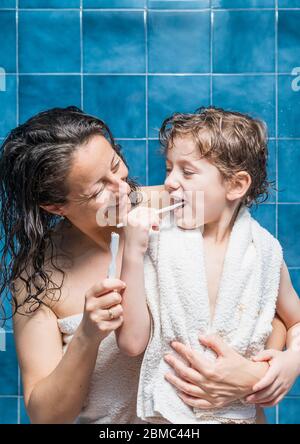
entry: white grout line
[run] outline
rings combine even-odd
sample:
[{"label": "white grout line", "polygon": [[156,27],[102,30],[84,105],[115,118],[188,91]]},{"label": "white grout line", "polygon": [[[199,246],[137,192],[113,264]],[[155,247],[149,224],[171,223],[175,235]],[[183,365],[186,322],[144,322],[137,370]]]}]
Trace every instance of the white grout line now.
[{"label": "white grout line", "polygon": [[148,36],[148,13],[146,9],[144,12],[144,21],[145,43],[145,68],[146,72],[145,81],[145,119],[146,141],[146,185],[150,184],[149,183],[149,143],[148,139],[149,135],[149,125],[148,121],[149,113],[149,96],[148,98],[149,93],[148,82],[149,60]]},{"label": "white grout line", "polygon": [[[276,214],[276,221],[275,234],[277,239],[278,237],[278,179],[278,0],[275,0],[275,59],[275,135],[276,139],[275,144],[275,155],[276,187]],[[277,404],[275,408],[275,412],[276,416],[275,420],[276,424],[279,424],[279,405]]]},{"label": "white grout line", "polygon": [[[246,77],[244,76],[253,77],[269,77],[277,75],[280,76],[291,76],[290,72],[246,72],[229,72],[184,72],[118,72],[84,72],[78,71],[80,72],[20,72],[19,75],[24,76],[81,76],[79,75],[88,76],[146,76],[146,75],[155,77],[156,76],[161,77],[166,76],[183,77],[187,76],[192,77],[207,77],[211,75],[214,77]],[[8,75],[17,75],[17,72],[9,72]]]},{"label": "white grout line", "polygon": [[82,110],[83,108],[83,0],[80,0],[80,104]]},{"label": "white grout line", "polygon": [[[173,76],[182,77],[186,76],[203,77],[207,77],[211,75],[214,77],[230,77],[228,76],[237,77],[246,77],[273,76],[277,75],[280,76],[291,76],[291,73],[278,73],[272,72],[264,73],[266,72],[257,73],[259,72],[233,73],[220,73],[216,72],[192,73],[180,73],[172,72],[164,73],[156,72],[158,73],[150,72],[128,72],[83,72],[80,71],[78,72],[22,72],[18,73],[21,76],[81,76],[79,75],[88,76],[146,76],[144,75],[153,76]],[[9,72],[8,75],[17,75],[16,72]]]},{"label": "white grout line", "polygon": [[[211,8],[210,19],[210,104],[212,107],[213,103],[213,42],[214,22],[214,13],[212,9]],[[211,0],[210,3],[211,5]]]},{"label": "white grout line", "polygon": [[[210,11],[210,8],[195,9],[161,9],[145,7],[143,8],[84,8],[84,11],[93,12],[143,12],[145,9],[150,11],[159,12],[198,12],[206,12]],[[24,12],[30,11],[33,12],[60,12],[79,11],[81,8],[19,8],[19,11]],[[215,8],[211,8],[215,12],[225,12],[262,11],[260,12],[269,11],[274,11],[275,8]],[[276,8],[279,11],[300,11],[300,7],[296,8]],[[1,10],[6,11],[15,11],[17,8],[0,8]]]},{"label": "white grout line", "polygon": [[20,121],[19,114],[20,114],[19,109],[19,13],[18,8],[19,0],[16,0],[16,122],[18,127]]},{"label": "white grout line", "polygon": [[279,151],[278,142],[278,0],[275,0],[275,19],[274,23],[275,29],[275,83],[275,139],[276,137],[275,144],[275,160],[276,182],[276,191],[275,195],[276,201],[276,228],[275,230],[276,238],[278,238],[278,206],[279,196],[278,189],[279,185],[278,162],[278,155]]}]

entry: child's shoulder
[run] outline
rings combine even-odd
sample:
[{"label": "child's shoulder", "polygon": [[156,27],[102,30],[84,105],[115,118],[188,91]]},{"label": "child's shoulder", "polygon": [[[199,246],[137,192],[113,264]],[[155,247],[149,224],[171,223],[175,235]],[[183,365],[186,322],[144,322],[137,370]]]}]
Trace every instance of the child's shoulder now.
[{"label": "child's shoulder", "polygon": [[282,247],[278,239],[265,227],[255,218],[251,216],[252,225],[253,227],[253,231],[256,236],[259,236],[260,242],[266,246],[267,247],[275,249],[279,252],[277,253],[282,253]]}]

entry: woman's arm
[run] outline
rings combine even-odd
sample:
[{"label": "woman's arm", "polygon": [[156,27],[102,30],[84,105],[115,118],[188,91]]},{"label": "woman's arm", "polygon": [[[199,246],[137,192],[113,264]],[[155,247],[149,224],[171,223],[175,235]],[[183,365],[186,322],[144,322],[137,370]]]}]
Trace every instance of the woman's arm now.
[{"label": "woman's arm", "polygon": [[224,406],[235,400],[243,398],[253,392],[253,385],[261,379],[266,373],[268,368],[268,364],[263,362],[256,363],[246,359],[240,355],[216,336],[211,336],[207,337],[201,337],[200,342],[204,345],[214,350],[218,358],[214,361],[209,360],[199,353],[187,346],[177,342],[172,343],[172,346],[180,358],[170,355],[166,355],[165,359],[170,366],[175,370],[175,375],[169,372],[166,376],[167,381],[174,385],[177,390],[179,395],[187,405],[201,409],[220,407]]},{"label": "woman's arm", "polygon": [[265,349],[273,349],[281,351],[285,348],[286,343],[287,339],[287,330],[284,324],[278,316],[276,315],[272,323],[272,328],[273,326],[272,332],[267,341]]},{"label": "woman's arm", "polygon": [[287,267],[283,262],[281,273],[280,285],[277,306],[277,312],[288,330],[287,335],[287,350],[283,352],[275,350],[267,350],[259,354],[255,359],[257,361],[268,361],[270,365],[270,369],[262,380],[253,387],[255,393],[247,398],[248,402],[257,403],[264,407],[276,405],[285,395],[289,391],[295,380],[300,373],[300,300],[296,292],[293,287]]},{"label": "woman's arm", "polygon": [[[104,280],[101,284],[91,288],[87,293],[83,318],[66,351],[63,356],[61,335],[57,325],[57,319],[52,310],[44,306],[29,315],[15,314],[14,323],[15,340],[24,388],[24,400],[30,419],[34,423],[72,423],[80,412],[87,393],[91,377],[95,364],[100,343],[111,331],[119,327],[122,321],[120,301],[121,295],[111,290],[121,291],[125,284],[116,279]],[[107,308],[113,311],[116,317],[113,321],[108,321]]]}]

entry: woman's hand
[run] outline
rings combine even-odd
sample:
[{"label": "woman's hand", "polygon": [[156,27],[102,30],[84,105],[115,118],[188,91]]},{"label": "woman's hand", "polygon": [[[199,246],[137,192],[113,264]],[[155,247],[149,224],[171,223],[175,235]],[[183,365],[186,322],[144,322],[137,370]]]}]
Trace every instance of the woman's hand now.
[{"label": "woman's hand", "polygon": [[182,360],[170,355],[166,355],[165,360],[175,371],[175,375],[168,373],[165,378],[176,388],[181,399],[189,406],[202,409],[216,408],[222,407],[238,399],[243,398],[253,392],[253,385],[261,379],[267,371],[268,365],[265,363],[256,363],[248,360],[240,355],[222,341],[218,336],[201,337],[198,338],[202,344],[212,349],[217,355],[217,359],[213,361],[206,358],[198,352],[178,342],[173,342],[171,345],[181,358],[185,360],[187,364],[183,363]]},{"label": "woman's hand", "polygon": [[258,404],[262,407],[268,407],[273,406],[279,403],[290,389],[300,372],[300,366],[299,351],[289,350],[285,351],[269,350],[264,350],[256,356],[251,359],[256,362],[269,362],[270,367],[265,376],[253,388],[253,393],[245,399],[250,403]]},{"label": "woman's hand", "polygon": [[119,328],[123,322],[123,309],[121,305],[122,298],[121,293],[126,287],[126,284],[122,281],[118,279],[104,279],[101,283],[90,288],[85,295],[85,304],[83,318],[80,327],[83,334],[90,339],[94,339],[101,342],[109,333]]},{"label": "woman's hand", "polygon": [[149,236],[149,232],[151,229],[155,230],[159,230],[159,216],[156,209],[152,208],[142,207],[138,207],[128,213],[125,228],[124,227],[125,235],[125,249],[128,251],[139,252],[143,255],[146,251],[148,246]]}]

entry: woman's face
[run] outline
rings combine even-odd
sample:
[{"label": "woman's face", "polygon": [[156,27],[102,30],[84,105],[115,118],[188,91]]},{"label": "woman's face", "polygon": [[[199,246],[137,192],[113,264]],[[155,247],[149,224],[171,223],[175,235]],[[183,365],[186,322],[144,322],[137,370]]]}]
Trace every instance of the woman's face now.
[{"label": "woman's face", "polygon": [[71,223],[85,233],[97,233],[104,226],[115,225],[127,214],[131,207],[129,196],[131,189],[126,181],[128,174],[128,169],[122,160],[114,150],[109,142],[101,135],[95,135],[87,143],[79,148],[75,153],[72,166],[71,171],[67,179],[67,183],[69,191],[67,198],[68,202],[63,206],[63,215],[69,219]]}]

